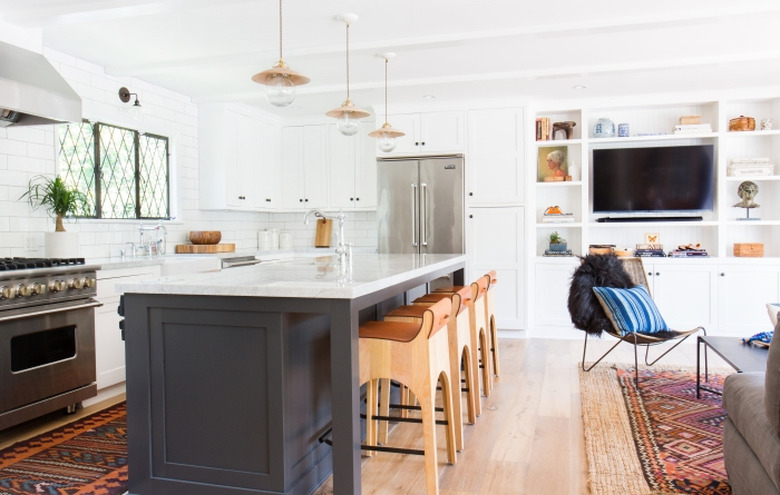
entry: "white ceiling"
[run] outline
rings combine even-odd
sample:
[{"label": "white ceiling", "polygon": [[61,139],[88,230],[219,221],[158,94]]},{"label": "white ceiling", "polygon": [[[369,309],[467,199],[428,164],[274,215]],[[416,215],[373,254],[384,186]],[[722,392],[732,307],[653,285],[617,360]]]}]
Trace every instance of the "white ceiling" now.
[{"label": "white ceiling", "polygon": [[192,97],[195,102],[228,101],[248,103],[282,115],[321,114],[340,105],[346,96],[345,25],[335,20],[335,15],[350,12],[360,17],[350,28],[351,100],[363,109],[383,101],[383,60],[375,54],[391,51],[398,55],[390,62],[390,106],[426,104],[423,97],[430,94],[440,101],[529,96],[544,99],[584,98],[753,86],[780,86],[780,49],[778,39],[780,4],[777,0],[656,0],[652,1],[570,0],[539,1],[511,0],[284,0],[284,58],[291,68],[311,78],[311,83],[300,87],[293,108],[274,108],[265,101],[264,88],[251,81],[251,75],[271,67],[279,57],[278,0],[94,0],[0,0],[0,21],[28,30],[41,30],[43,45],[104,66],[110,75],[141,79]]}]

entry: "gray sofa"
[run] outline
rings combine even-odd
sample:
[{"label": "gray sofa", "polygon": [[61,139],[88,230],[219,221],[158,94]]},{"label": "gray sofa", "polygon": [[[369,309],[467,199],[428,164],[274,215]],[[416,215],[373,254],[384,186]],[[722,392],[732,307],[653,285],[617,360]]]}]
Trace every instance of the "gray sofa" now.
[{"label": "gray sofa", "polygon": [[724,422],[723,445],[725,466],[734,495],[763,495],[780,494],[780,337],[778,337],[778,324],[769,350],[766,373],[741,373],[728,376],[725,381],[723,391],[723,405],[728,415]]}]

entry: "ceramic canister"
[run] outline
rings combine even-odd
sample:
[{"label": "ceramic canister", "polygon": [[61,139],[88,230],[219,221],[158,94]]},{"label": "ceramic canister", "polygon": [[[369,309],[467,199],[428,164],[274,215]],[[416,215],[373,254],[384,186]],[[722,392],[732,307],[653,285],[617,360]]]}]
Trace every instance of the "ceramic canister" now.
[{"label": "ceramic canister", "polygon": [[268,251],[274,249],[272,246],[273,237],[271,232],[268,230],[263,230],[258,232],[258,251]]}]

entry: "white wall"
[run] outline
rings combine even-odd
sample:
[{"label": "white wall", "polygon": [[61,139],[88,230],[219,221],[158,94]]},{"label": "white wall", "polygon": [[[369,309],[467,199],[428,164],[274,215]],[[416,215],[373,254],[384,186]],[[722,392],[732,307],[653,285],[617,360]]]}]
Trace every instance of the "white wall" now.
[{"label": "white wall", "polygon": [[[223,232],[222,242],[235,243],[237,250],[251,250],[257,248],[257,230],[276,228],[293,232],[294,248],[313,247],[314,225],[304,226],[301,213],[250,213],[200,210],[198,206],[198,162],[197,105],[188,97],[136,79],[107,75],[103,68],[60,52],[44,49],[44,55],[83,99],[83,118],[95,120],[163,135],[170,138],[172,189],[172,221],[165,221],[170,253],[175,244],[184,243],[190,230],[219,230]],[[54,221],[42,210],[33,211],[27,202],[19,199],[31,178],[40,174],[56,174],[55,126],[12,127],[0,128],[0,256],[44,256],[43,233],[54,229]],[[66,230],[80,232],[81,256],[88,258],[117,257],[124,243],[138,240],[138,220],[66,220]],[[345,226],[347,239],[358,247],[369,248],[377,245],[375,212],[349,212]],[[137,118],[129,111],[131,105],[120,101],[118,91],[123,85],[137,94],[143,110]]]}]

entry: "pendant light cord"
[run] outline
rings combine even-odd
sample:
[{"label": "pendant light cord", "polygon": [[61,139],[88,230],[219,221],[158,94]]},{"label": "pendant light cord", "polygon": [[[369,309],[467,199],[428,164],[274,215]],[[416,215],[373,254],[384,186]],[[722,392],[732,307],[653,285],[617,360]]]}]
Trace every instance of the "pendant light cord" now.
[{"label": "pendant light cord", "polygon": [[385,103],[385,124],[389,123],[388,122],[388,67],[389,61],[387,57],[385,57],[385,86],[384,105]]},{"label": "pendant light cord", "polygon": [[279,0],[279,57],[280,61],[283,61],[283,25],[282,4],[282,0]]},{"label": "pendant light cord", "polygon": [[346,73],[347,91],[346,100],[350,102],[350,79],[349,56],[349,30],[350,24],[348,20],[346,23]]}]

